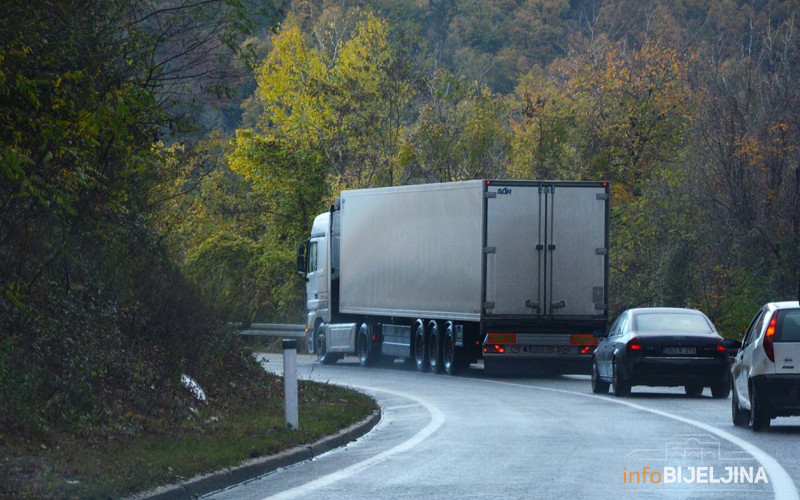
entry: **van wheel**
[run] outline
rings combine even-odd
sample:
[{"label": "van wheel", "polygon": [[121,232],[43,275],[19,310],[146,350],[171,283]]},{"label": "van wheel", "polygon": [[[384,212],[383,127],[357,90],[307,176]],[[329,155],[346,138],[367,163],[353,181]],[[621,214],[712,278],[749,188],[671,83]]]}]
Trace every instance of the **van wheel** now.
[{"label": "van wheel", "polygon": [[414,359],[418,371],[425,372],[429,369],[427,345],[424,325],[419,321],[416,326],[414,337]]}]

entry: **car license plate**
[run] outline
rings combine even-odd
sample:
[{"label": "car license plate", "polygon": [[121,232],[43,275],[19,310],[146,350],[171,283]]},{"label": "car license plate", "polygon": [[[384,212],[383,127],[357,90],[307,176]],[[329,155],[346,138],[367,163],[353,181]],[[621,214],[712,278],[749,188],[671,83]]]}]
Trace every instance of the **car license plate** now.
[{"label": "car license plate", "polygon": [[696,355],[696,347],[663,347],[663,353],[667,355]]}]

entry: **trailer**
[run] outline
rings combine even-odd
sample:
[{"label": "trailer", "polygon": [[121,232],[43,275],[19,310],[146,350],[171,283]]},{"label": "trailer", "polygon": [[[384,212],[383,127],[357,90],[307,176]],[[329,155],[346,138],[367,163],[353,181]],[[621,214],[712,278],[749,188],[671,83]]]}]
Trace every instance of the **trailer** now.
[{"label": "trailer", "polygon": [[315,218],[309,239],[298,247],[297,272],[306,279],[307,305],[306,338],[309,352],[315,352],[320,363],[332,363],[347,354],[355,354],[363,366],[404,357],[422,371],[453,373],[481,359],[488,371],[500,371],[522,365],[566,373],[589,372],[592,353],[607,323],[609,192],[608,182],[588,182],[476,180],[456,182],[343,191],[329,211]]}]

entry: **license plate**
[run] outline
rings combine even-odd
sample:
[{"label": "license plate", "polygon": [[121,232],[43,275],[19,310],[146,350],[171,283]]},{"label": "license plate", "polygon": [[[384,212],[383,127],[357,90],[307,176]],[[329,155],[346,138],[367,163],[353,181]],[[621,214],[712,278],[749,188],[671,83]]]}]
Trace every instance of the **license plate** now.
[{"label": "license plate", "polygon": [[531,345],[523,347],[523,352],[530,353],[547,354],[551,354],[555,352],[555,346],[551,345]]},{"label": "license plate", "polygon": [[663,347],[663,353],[667,355],[696,355],[696,347]]}]

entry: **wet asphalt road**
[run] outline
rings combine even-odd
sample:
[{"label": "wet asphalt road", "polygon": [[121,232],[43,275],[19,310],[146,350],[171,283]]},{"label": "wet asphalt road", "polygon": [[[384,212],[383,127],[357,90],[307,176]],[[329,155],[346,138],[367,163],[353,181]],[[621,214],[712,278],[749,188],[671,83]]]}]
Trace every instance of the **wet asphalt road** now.
[{"label": "wet asphalt road", "polygon": [[[612,498],[798,498],[796,485],[800,484],[800,418],[774,419],[772,430],[758,434],[731,425],[730,399],[712,400],[708,389],[697,400],[685,397],[682,389],[634,387],[631,398],[592,395],[588,376],[564,376],[553,378],[489,378],[477,364],[466,373],[457,377],[417,372],[399,363],[390,368],[361,368],[353,357],[331,366],[317,365],[313,356],[298,356],[298,377],[354,387],[374,396],[382,407],[382,420],[369,434],[341,449],[210,496],[215,499],[287,499],[291,498],[350,499],[492,499],[547,498],[581,499]],[[266,368],[282,374],[282,355],[263,355]]]}]

